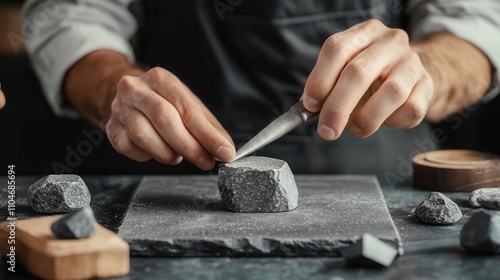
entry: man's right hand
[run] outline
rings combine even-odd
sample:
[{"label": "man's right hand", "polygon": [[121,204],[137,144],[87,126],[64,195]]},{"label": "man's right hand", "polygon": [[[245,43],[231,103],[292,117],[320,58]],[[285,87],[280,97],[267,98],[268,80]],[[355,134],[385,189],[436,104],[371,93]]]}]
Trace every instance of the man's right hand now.
[{"label": "man's right hand", "polygon": [[132,159],[143,162],[153,158],[162,163],[174,165],[180,163],[184,158],[204,170],[209,170],[213,168],[216,158],[224,162],[231,161],[235,154],[235,148],[230,136],[214,116],[192,92],[172,73],[162,68],[156,67],[139,77],[125,76],[118,83],[116,95],[111,106],[111,116],[106,126],[106,131],[110,142],[117,151]]}]

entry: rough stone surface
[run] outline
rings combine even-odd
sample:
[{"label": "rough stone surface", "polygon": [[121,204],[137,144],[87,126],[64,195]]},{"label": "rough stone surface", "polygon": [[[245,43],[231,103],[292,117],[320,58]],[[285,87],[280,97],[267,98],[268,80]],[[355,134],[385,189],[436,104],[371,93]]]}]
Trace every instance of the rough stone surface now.
[{"label": "rough stone surface", "polygon": [[472,215],[463,227],[460,233],[460,240],[461,246],[471,253],[486,254],[496,254],[500,253],[500,214],[495,211],[480,211]]},{"label": "rough stone surface", "polygon": [[42,178],[30,186],[28,190],[28,196],[31,206],[36,212],[45,213],[65,213],[77,210],[89,205],[91,197],[88,189],[84,181],[77,175],[49,175]]},{"label": "rough stone surface", "polygon": [[250,156],[224,165],[220,167],[218,184],[223,204],[225,205],[228,210],[236,212],[276,212],[289,211],[295,209],[298,204],[298,192],[295,180],[292,172],[286,162],[281,160],[263,157]]},{"label": "rough stone surface", "polygon": [[438,192],[433,192],[419,205],[418,205],[414,212],[414,217],[426,223],[435,224],[453,224],[462,218],[463,215],[457,204],[444,195]]},{"label": "rough stone surface", "polygon": [[469,200],[470,204],[475,208],[484,207],[492,209],[500,210],[500,188],[483,188],[474,191],[470,193]]},{"label": "rough stone surface", "polygon": [[237,213],[228,211],[222,203],[218,189],[216,176],[194,176],[146,176],[138,187],[123,222],[118,231],[119,235],[129,242],[132,256],[176,257],[199,256],[312,256],[342,256],[344,250],[365,233],[368,232],[402,251],[401,240],[391,218],[382,193],[375,176],[296,175],[295,179],[300,192],[298,208],[292,211],[273,213]]},{"label": "rough stone surface", "polygon": [[67,214],[52,224],[51,229],[53,233],[57,238],[62,239],[81,239],[91,237],[95,234],[95,218],[92,209],[88,206],[72,213]]},{"label": "rough stone surface", "polygon": [[351,246],[346,249],[344,257],[348,266],[361,267],[386,267],[390,266],[393,261],[398,253],[396,249],[382,241],[370,234],[364,234],[361,239]]}]

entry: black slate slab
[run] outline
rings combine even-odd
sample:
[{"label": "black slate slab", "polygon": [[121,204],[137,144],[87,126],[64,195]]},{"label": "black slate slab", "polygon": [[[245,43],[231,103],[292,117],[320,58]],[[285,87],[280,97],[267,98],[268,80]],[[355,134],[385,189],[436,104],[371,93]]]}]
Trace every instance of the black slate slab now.
[{"label": "black slate slab", "polygon": [[402,253],[401,239],[390,216],[381,190],[375,176],[299,175],[295,177],[299,191],[299,205],[294,211],[277,213],[236,213],[227,211],[222,204],[219,194],[216,176],[156,176],[144,177],[136,191],[118,234],[130,243],[132,256],[342,256],[344,249],[354,243],[365,233],[370,233],[398,249]]}]

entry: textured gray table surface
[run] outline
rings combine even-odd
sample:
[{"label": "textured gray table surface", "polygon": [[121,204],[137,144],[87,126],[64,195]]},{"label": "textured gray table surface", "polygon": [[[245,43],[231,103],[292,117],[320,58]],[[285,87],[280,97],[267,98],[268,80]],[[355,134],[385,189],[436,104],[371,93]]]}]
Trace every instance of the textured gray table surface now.
[{"label": "textured gray table surface", "polygon": [[213,176],[165,176],[145,177],[138,187],[118,233],[130,243],[132,256],[341,256],[343,249],[353,243],[364,233],[371,233],[397,248],[401,248],[401,240],[389,213],[381,190],[375,176],[307,176],[295,176],[299,192],[299,207],[293,211],[278,213],[235,213],[227,211],[222,205],[217,186],[217,178]]},{"label": "textured gray table surface", "polygon": [[[234,279],[242,280],[282,279],[287,280],[331,280],[339,277],[348,280],[356,279],[367,280],[410,279],[424,280],[431,279],[449,280],[476,279],[498,279],[500,264],[500,256],[467,254],[459,245],[459,233],[463,225],[471,215],[479,210],[472,208],[468,200],[469,192],[447,193],[445,194],[458,204],[465,216],[456,224],[448,226],[434,226],[418,222],[413,217],[413,211],[417,205],[429,195],[429,191],[416,189],[408,185],[399,187],[382,185],[382,189],[392,217],[402,237],[405,254],[397,258],[389,268],[378,269],[345,267],[342,259],[335,257],[264,257],[260,258],[250,257],[195,257],[191,258],[131,257],[131,274],[118,279],[125,280],[189,279],[194,280]],[[85,181],[89,187],[92,197],[91,205],[98,223],[116,232],[122,221],[132,196],[141,179],[137,176],[84,176]],[[20,219],[24,218],[46,216],[32,211],[27,199],[28,186],[43,176],[18,176],[16,180],[16,217]],[[15,273],[8,271],[4,257],[0,261],[0,279],[25,280],[37,279],[17,264]],[[0,221],[5,220],[7,212],[7,186],[8,178],[0,176]]]}]

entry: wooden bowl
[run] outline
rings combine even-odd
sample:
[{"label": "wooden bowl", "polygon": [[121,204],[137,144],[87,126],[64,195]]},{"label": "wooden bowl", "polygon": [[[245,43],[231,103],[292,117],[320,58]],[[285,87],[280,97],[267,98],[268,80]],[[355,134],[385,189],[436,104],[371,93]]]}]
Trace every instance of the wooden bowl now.
[{"label": "wooden bowl", "polygon": [[500,187],[500,157],[492,154],[469,150],[439,150],[416,155],[413,159],[413,165],[414,169],[413,178],[413,185],[418,188],[436,191],[472,191],[481,188],[495,188]]}]

